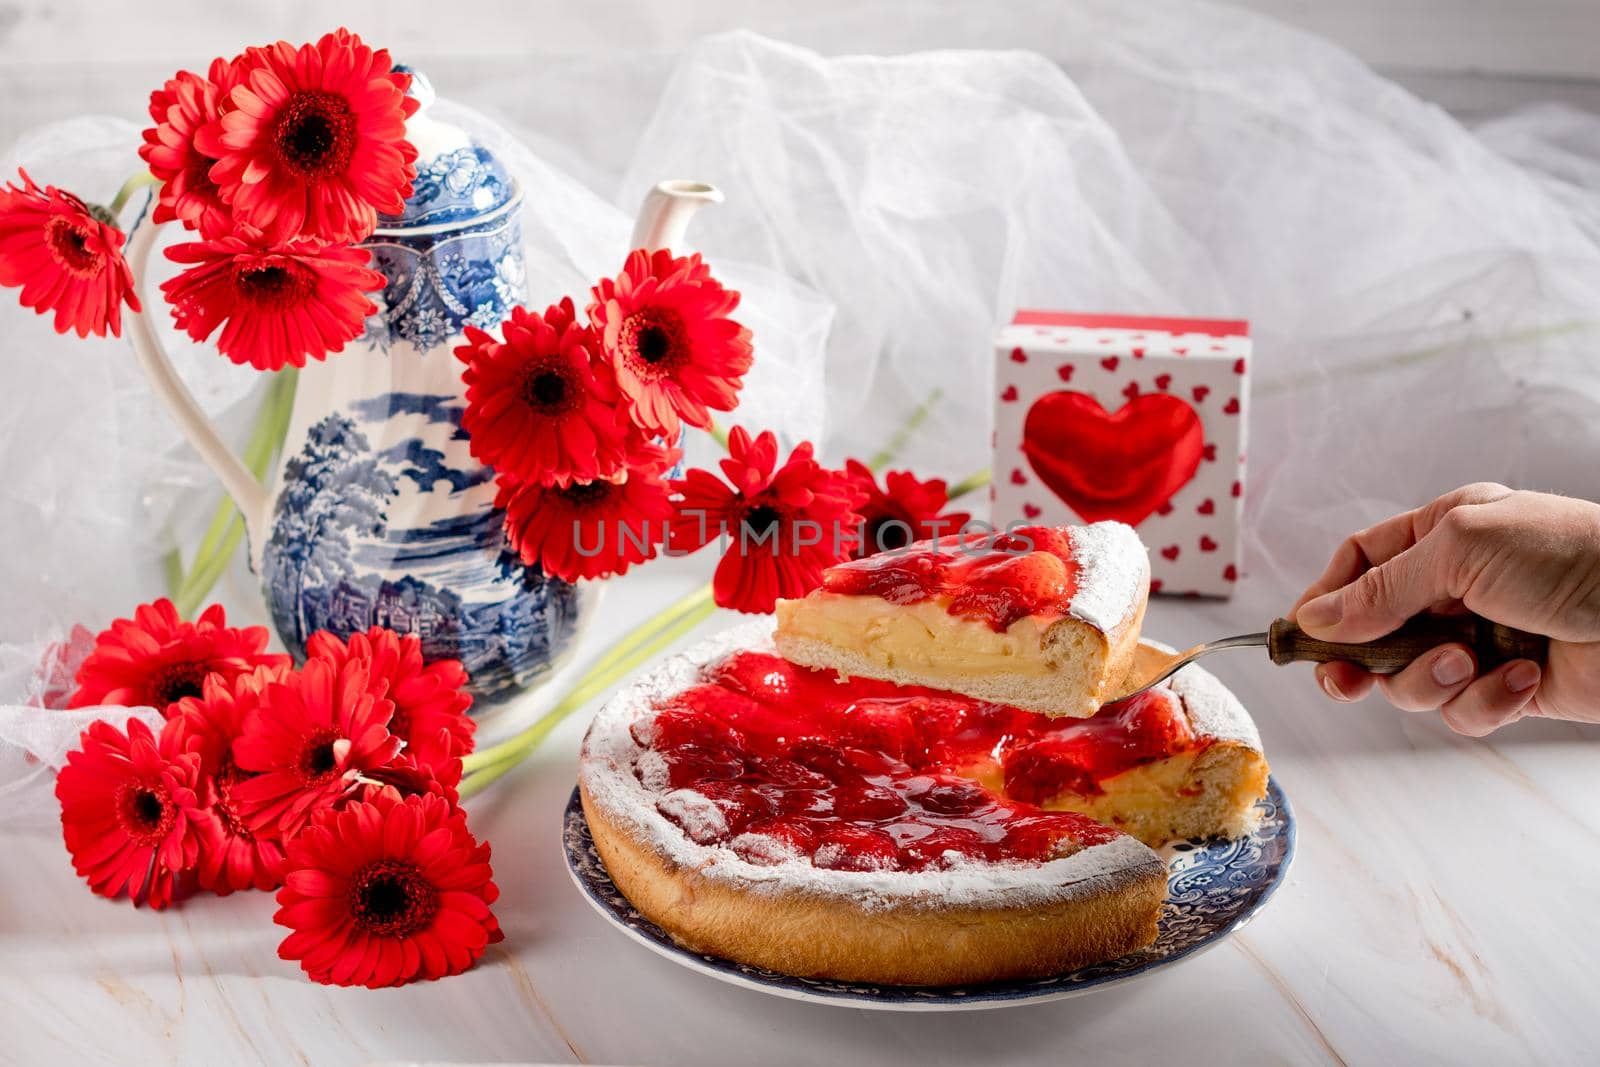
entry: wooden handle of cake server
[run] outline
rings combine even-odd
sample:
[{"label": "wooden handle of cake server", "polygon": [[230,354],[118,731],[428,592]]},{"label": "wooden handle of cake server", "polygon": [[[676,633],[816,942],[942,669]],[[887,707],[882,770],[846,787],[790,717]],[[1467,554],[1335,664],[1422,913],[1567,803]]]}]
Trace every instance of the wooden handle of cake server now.
[{"label": "wooden handle of cake server", "polygon": [[1419,656],[1445,643],[1462,643],[1473,649],[1480,674],[1512,659],[1530,659],[1543,664],[1548,650],[1548,638],[1501,625],[1472,614],[1452,615],[1418,615],[1391,634],[1370,642],[1357,644],[1322,641],[1308,636],[1291,620],[1279,618],[1272,623],[1268,636],[1268,649],[1273,662],[1280,665],[1300,661],[1318,662],[1349,661],[1376,675],[1396,674]]}]

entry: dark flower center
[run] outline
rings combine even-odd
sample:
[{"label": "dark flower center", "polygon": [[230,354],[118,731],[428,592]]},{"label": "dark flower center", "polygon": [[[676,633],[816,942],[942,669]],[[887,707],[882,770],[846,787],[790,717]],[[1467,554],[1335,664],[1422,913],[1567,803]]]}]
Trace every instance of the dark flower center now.
[{"label": "dark flower center", "polygon": [[226,754],[214,779],[215,799],[212,809],[230,836],[246,839],[253,839],[253,835],[238,813],[231,794],[235,784],[254,776],[239,769],[230,756]]},{"label": "dark flower center", "polygon": [[627,317],[622,323],[619,333],[619,352],[641,379],[652,381],[669,376],[686,360],[689,350],[686,330],[682,318],[674,311],[664,308],[644,308]]},{"label": "dark flower center", "polygon": [[863,542],[860,550],[865,555],[901,549],[912,543],[914,538],[910,521],[900,516],[886,514],[869,520],[863,526]]},{"label": "dark flower center", "polygon": [[615,487],[614,483],[603,479],[589,482],[575,482],[556,491],[565,499],[578,508],[590,507],[605,501],[610,497]]},{"label": "dark flower center", "polygon": [[58,215],[51,218],[46,224],[45,231],[46,241],[56,260],[70,272],[78,277],[87,277],[98,274],[103,264],[101,258],[89,249],[89,243],[92,233],[88,226]]},{"label": "dark flower center", "polygon": [[340,735],[332,729],[323,729],[312,734],[303,743],[295,768],[309,784],[316,784],[327,779],[337,770],[338,763],[334,750],[335,743],[340,740]]},{"label": "dark flower center", "polygon": [[117,807],[122,828],[133,840],[145,845],[157,845],[166,837],[175,819],[175,812],[164,788],[142,782],[130,782],[122,785],[117,798]]},{"label": "dark flower center", "polygon": [[438,893],[415,865],[397,860],[382,860],[367,865],[356,874],[351,885],[350,906],[354,922],[370,934],[398,938],[408,937],[426,928],[438,909]]},{"label": "dark flower center", "polygon": [[210,665],[204,662],[175,662],[161,666],[146,683],[151,706],[162,709],[185,697],[201,697],[203,693],[203,681],[211,671]]},{"label": "dark flower center", "polygon": [[741,521],[744,537],[752,542],[759,541],[763,544],[775,544],[783,515],[772,505],[760,504],[746,510]]},{"label": "dark flower center", "polygon": [[233,269],[233,283],[239,296],[260,309],[277,310],[296,307],[305,301],[315,284],[314,272],[296,261],[284,257],[272,256],[236,265]]},{"label": "dark flower center", "polygon": [[578,383],[571,379],[569,370],[557,364],[541,364],[531,369],[523,379],[520,394],[526,404],[540,414],[546,416],[558,416],[575,408],[580,394]]},{"label": "dark flower center", "polygon": [[303,89],[293,94],[279,116],[274,133],[274,143],[279,160],[288,169],[304,179],[322,179],[341,175],[348,168],[356,143],[356,117],[344,97],[334,93]]}]

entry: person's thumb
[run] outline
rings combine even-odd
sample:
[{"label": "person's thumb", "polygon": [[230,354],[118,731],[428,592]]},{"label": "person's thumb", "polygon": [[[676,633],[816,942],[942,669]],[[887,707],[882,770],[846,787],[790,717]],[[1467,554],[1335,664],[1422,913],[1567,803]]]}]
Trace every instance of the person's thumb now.
[{"label": "person's thumb", "polygon": [[1345,642],[1366,642],[1383,636],[1447,596],[1439,569],[1432,560],[1434,546],[1425,537],[1421,542],[1367,571],[1346,586],[1322,595],[1301,606],[1295,620],[1306,633],[1321,640]]}]

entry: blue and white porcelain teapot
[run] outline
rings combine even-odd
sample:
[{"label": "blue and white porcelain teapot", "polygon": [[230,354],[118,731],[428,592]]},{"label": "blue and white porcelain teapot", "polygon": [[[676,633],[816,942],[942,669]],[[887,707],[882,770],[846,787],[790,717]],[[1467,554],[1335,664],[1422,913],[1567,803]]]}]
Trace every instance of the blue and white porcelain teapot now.
[{"label": "blue and white porcelain teapot", "polygon": [[[569,653],[598,592],[592,583],[568,584],[524,566],[504,539],[490,471],[472,457],[459,420],[465,405],[460,363],[453,354],[467,324],[490,330],[526,300],[520,215],[523,190],[495,156],[460,129],[428,118],[431,88],[416,74],[412,89],[423,105],[408,122],[407,137],[418,148],[417,178],[402,216],[384,218],[366,246],[387,281],[363,339],[300,371],[280,467],[270,486],[262,486],[226,445],[176,376],[147,317],[138,315],[129,335],[142,364],[196,449],[215,470],[245,518],[252,569],[261,577],[271,618],[286,648],[299,659],[311,634],[325,628],[343,636],[378,625],[421,636],[425,657],[461,659],[479,702],[499,702],[543,681]],[[665,182],[645,198],[631,247],[677,247],[692,211],[722,196],[701,182]],[[143,222],[134,230],[128,255],[142,291],[157,227]]]}]

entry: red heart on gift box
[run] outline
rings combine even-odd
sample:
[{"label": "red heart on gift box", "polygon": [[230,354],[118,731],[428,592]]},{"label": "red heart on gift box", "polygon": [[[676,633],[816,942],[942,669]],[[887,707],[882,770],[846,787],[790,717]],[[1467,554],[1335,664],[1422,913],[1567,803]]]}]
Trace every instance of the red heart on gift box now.
[{"label": "red heart on gift box", "polygon": [[1203,428],[1191,405],[1169,394],[1144,394],[1131,399],[1114,413],[1108,413],[1095,398],[1083,392],[1059,391],[1040,396],[1028,410],[1024,425],[1022,450],[1033,470],[1052,491],[1087,522],[1114,518],[1135,526],[1159,508],[1196,474],[1203,447]]}]

